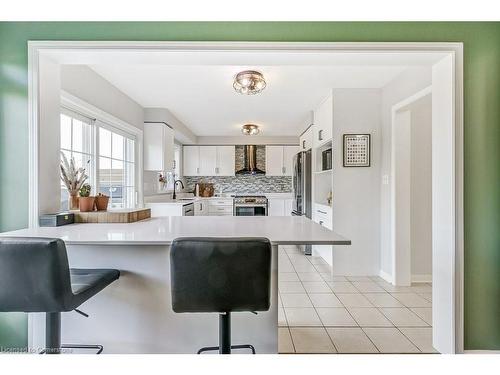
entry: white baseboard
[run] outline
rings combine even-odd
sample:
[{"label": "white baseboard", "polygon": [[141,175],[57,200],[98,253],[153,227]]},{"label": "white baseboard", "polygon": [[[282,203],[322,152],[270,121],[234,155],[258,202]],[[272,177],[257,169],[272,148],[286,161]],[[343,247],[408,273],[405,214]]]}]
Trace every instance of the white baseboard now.
[{"label": "white baseboard", "polygon": [[381,270],[379,272],[379,276],[386,281],[392,284],[393,284],[393,279],[392,275],[389,274]]},{"label": "white baseboard", "polygon": [[464,354],[500,354],[500,350],[464,350]]},{"label": "white baseboard", "polygon": [[414,283],[431,283],[432,281],[432,275],[430,274],[419,274],[415,275],[411,275],[411,282]]}]

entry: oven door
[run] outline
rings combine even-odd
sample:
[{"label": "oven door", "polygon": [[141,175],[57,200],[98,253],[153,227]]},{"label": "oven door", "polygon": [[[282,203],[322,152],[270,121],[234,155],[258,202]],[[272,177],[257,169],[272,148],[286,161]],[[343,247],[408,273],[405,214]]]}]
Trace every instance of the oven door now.
[{"label": "oven door", "polygon": [[267,206],[265,205],[256,205],[252,206],[248,205],[236,205],[234,209],[235,213],[235,216],[267,216]]}]

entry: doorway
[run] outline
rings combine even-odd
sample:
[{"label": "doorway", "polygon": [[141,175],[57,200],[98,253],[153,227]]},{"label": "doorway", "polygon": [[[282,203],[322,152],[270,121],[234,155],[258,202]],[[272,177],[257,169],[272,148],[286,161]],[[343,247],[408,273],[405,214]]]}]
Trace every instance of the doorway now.
[{"label": "doorway", "polygon": [[[432,155],[439,155],[438,162],[432,165],[432,189],[433,201],[440,203],[432,207],[433,232],[441,235],[432,237],[433,249],[442,249],[437,257],[433,253],[433,267],[440,267],[440,278],[432,281],[434,297],[441,305],[440,312],[433,317],[433,330],[439,330],[435,346],[440,352],[448,353],[462,350],[461,336],[464,330],[461,322],[462,298],[462,166],[462,45],[458,43],[254,43],[236,42],[232,43],[196,42],[192,43],[150,42],[72,42],[51,41],[47,42],[29,42],[29,73],[30,185],[30,225],[36,226],[40,204],[39,197],[50,196],[42,191],[49,185],[41,183],[43,178],[39,170],[58,170],[50,167],[58,164],[58,155],[48,158],[41,158],[50,144],[40,138],[40,130],[50,125],[50,118],[40,115],[40,108],[48,87],[41,78],[40,62],[45,57],[51,61],[51,71],[56,72],[59,64],[98,64],[104,61],[116,61],[112,54],[121,53],[124,58],[128,56],[140,64],[148,64],[153,56],[168,64],[176,57],[217,51],[221,56],[230,52],[268,56],[272,51],[281,53],[285,61],[288,53],[300,53],[303,57],[316,53],[327,59],[330,54],[340,53],[347,65],[353,56],[361,54],[376,55],[413,54],[417,52],[423,54],[442,53],[444,57],[433,66],[433,80],[432,115],[443,127],[433,129],[433,138],[446,139],[447,143],[439,146],[439,153],[434,152],[434,144]],[[435,111],[435,107],[452,109],[444,112]],[[58,180],[56,175],[52,180]]]}]

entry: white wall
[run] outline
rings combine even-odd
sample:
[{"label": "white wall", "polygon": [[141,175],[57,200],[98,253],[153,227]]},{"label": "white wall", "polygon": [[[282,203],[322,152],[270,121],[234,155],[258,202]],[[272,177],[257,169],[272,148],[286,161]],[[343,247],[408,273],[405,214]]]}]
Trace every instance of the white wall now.
[{"label": "white wall", "polygon": [[380,189],[380,216],[379,220],[380,226],[380,269],[383,274],[391,279],[392,275],[392,265],[393,261],[391,251],[391,193],[390,189],[391,167],[391,147],[392,107],[398,103],[432,84],[431,68],[423,67],[408,68],[381,90],[381,138],[380,175],[389,177],[385,182],[383,177],[381,181],[384,181]]},{"label": "white wall", "polygon": [[411,270],[412,280],[418,281],[427,279],[432,273],[432,95],[427,95],[410,106],[411,118]]},{"label": "white wall", "polygon": [[[379,89],[334,89],[333,94],[334,101],[333,150],[334,157],[333,164],[333,230],[351,240],[352,246],[338,246],[333,249],[333,269],[335,274],[352,275],[375,275],[379,273],[380,255],[380,165],[381,129],[380,113],[381,103],[381,93]],[[346,168],[342,167],[343,133],[371,133],[371,167],[354,167]]]},{"label": "white wall", "polygon": [[60,65],[44,56],[40,56],[39,82],[40,86],[39,106],[40,110],[39,125],[38,195],[38,208],[39,214],[54,213],[60,211],[60,152]]},{"label": "white wall", "polygon": [[197,136],[182,122],[171,112],[165,108],[144,108],[144,121],[159,122],[163,122],[167,124],[174,129],[175,134],[174,135],[175,139],[179,141],[182,144],[188,143],[189,144],[197,142]]},{"label": "white wall", "polygon": [[144,115],[142,107],[106,80],[85,65],[61,65],[61,89],[102,110],[142,130],[143,129]]}]

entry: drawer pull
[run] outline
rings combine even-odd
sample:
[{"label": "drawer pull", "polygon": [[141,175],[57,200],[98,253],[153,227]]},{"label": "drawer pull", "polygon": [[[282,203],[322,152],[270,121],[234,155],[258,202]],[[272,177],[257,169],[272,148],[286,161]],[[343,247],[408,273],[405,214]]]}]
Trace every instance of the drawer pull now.
[{"label": "drawer pull", "polygon": [[325,215],[328,213],[320,210],[318,210],[316,211],[322,214],[326,214]]},{"label": "drawer pull", "polygon": [[319,223],[322,227],[323,224],[323,221],[320,220]]},{"label": "drawer pull", "polygon": [[305,151],[306,146],[306,142],[304,139],[302,142],[302,147]]}]

